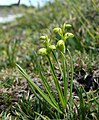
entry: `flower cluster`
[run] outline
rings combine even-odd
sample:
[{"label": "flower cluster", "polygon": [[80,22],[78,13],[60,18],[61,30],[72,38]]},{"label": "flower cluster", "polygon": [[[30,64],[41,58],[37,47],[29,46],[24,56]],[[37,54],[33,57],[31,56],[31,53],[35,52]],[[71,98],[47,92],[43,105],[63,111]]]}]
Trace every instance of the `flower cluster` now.
[{"label": "flower cluster", "polygon": [[58,49],[63,52],[64,52],[65,47],[65,43],[68,38],[71,38],[75,36],[71,33],[67,32],[64,34],[66,28],[67,29],[71,27],[71,25],[69,24],[64,24],[61,29],[60,27],[58,28],[54,28],[53,30],[54,32],[59,34],[61,38],[62,39],[58,41],[56,45],[56,46],[51,44],[50,42],[50,38],[49,40],[48,36],[41,36],[40,39],[44,41],[44,43],[45,47],[38,50],[38,54],[45,55],[49,54],[50,52],[56,49]]}]

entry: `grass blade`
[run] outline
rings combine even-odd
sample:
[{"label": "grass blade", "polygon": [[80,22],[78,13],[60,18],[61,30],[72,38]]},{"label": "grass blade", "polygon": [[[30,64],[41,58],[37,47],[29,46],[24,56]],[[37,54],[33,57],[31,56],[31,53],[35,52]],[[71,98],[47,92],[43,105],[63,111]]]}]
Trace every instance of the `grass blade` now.
[{"label": "grass blade", "polygon": [[[38,86],[32,81],[24,70],[17,64],[16,65],[21,74],[25,77],[28,82],[31,87],[32,85],[32,88],[37,90],[41,97],[48,102],[51,106],[62,114],[62,112],[58,107],[54,105],[50,99]],[[35,93],[34,92],[34,94],[35,94]]]}]

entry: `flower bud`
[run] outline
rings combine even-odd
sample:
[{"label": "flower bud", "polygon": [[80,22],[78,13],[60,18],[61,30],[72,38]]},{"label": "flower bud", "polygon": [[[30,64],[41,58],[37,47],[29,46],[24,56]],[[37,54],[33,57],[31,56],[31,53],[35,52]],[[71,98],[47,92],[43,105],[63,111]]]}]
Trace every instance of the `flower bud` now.
[{"label": "flower bud", "polygon": [[57,33],[62,34],[62,29],[60,28],[54,28],[53,31]]},{"label": "flower bud", "polygon": [[73,38],[75,36],[71,33],[66,33],[64,36],[64,38],[65,40],[69,38]]},{"label": "flower bud", "polygon": [[56,49],[55,45],[50,45],[49,48],[51,50],[55,50]]},{"label": "flower bud", "polygon": [[59,40],[57,43],[57,48],[61,51],[63,52],[65,47],[65,44],[63,40]]},{"label": "flower bud", "polygon": [[73,27],[69,24],[64,24],[64,28],[70,28]]},{"label": "flower bud", "polygon": [[38,50],[38,54],[43,55],[47,55],[47,49],[46,48],[42,48]]},{"label": "flower bud", "polygon": [[40,39],[43,40],[48,40],[48,36],[47,35],[45,36],[40,36]]}]

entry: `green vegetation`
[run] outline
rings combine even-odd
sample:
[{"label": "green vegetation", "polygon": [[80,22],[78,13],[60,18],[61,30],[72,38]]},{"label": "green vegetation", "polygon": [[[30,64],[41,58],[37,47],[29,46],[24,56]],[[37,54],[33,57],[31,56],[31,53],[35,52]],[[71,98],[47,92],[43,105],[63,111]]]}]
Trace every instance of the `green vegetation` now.
[{"label": "green vegetation", "polygon": [[49,120],[53,119],[60,120],[58,119],[75,120],[99,120],[99,56],[99,43],[98,10],[98,0],[72,0],[64,0],[62,1],[56,0],[52,3],[47,3],[44,7],[40,8],[36,8],[23,6],[2,7],[3,13],[8,15],[11,11],[14,13],[20,13],[24,15],[20,18],[18,18],[12,22],[3,24],[0,24],[0,63],[0,119],[3,120],[33,120],[40,119]]}]

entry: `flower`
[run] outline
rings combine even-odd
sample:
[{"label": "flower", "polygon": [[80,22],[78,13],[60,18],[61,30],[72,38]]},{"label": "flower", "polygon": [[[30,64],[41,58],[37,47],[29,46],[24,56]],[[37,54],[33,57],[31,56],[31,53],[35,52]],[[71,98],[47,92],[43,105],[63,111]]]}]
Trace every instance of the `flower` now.
[{"label": "flower", "polygon": [[49,48],[51,50],[55,50],[56,49],[55,45],[49,45],[48,49]]},{"label": "flower", "polygon": [[63,52],[65,47],[65,44],[63,40],[59,40],[57,43],[57,48],[61,51]]},{"label": "flower", "polygon": [[53,31],[61,35],[62,35],[62,29],[60,28],[54,28]]},{"label": "flower", "polygon": [[47,49],[46,48],[42,48],[38,50],[38,54],[43,55],[47,55]]},{"label": "flower", "polygon": [[66,33],[64,36],[64,38],[65,40],[69,38],[73,38],[75,36],[71,33]]},{"label": "flower", "polygon": [[48,36],[47,35],[45,36],[40,36],[41,41],[42,40],[46,40],[47,41],[48,40]]},{"label": "flower", "polygon": [[68,28],[73,27],[69,24],[64,24],[64,28]]}]

